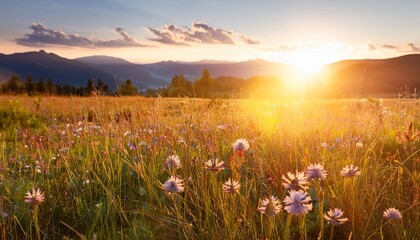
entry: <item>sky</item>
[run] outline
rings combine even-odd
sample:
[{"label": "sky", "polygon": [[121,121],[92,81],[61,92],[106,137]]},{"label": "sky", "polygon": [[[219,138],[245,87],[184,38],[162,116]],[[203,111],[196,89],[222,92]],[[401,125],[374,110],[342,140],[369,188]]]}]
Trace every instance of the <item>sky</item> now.
[{"label": "sky", "polygon": [[364,1],[286,0],[214,0],[208,1],[178,0],[0,0],[0,53],[7,54],[18,52],[37,51],[41,49],[68,58],[74,58],[95,55],[117,56],[136,63],[145,63],[169,60],[180,61],[218,60],[222,61],[243,61],[260,58],[272,61],[294,64],[324,64],[345,59],[386,58],[415,53],[420,53],[420,1],[410,0],[405,1],[373,0]]}]

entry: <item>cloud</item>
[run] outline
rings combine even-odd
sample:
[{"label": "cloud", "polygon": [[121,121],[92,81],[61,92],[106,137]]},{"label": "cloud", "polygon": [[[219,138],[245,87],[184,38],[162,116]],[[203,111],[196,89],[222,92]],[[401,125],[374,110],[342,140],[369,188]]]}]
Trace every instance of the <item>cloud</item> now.
[{"label": "cloud", "polygon": [[248,37],[234,32],[234,31],[217,28],[208,25],[208,24],[201,22],[193,22],[192,26],[191,28],[185,27],[178,27],[174,25],[169,24],[162,27],[158,29],[147,27],[147,30],[155,36],[148,39],[150,40],[158,42],[165,44],[176,45],[182,45],[187,46],[193,44],[235,44],[235,39],[240,39],[248,44],[259,44],[259,42]]},{"label": "cloud", "polygon": [[52,45],[91,48],[98,47],[103,48],[126,47],[141,47],[146,46],[139,43],[134,39],[129,36],[122,28],[115,28],[115,30],[121,37],[121,38],[109,40],[100,40],[87,38],[82,36],[78,34],[67,34],[62,31],[49,29],[41,23],[33,23],[30,27],[32,30],[32,32],[24,35],[24,37],[15,39],[16,43],[27,46]]},{"label": "cloud", "polygon": [[400,52],[413,53],[420,52],[420,47],[413,43],[409,43],[407,44],[402,46],[398,46],[386,44],[381,46],[381,48],[388,49],[388,50],[392,50]]},{"label": "cloud", "polygon": [[418,47],[413,43],[408,43],[410,44],[407,44],[408,49],[409,47],[409,51],[414,52],[420,52],[420,47]]},{"label": "cloud", "polygon": [[373,51],[377,49],[377,47],[373,44],[369,43],[368,45],[367,43],[367,47],[369,51]]},{"label": "cloud", "polygon": [[159,30],[160,29],[155,29],[148,27],[147,28],[151,33],[155,35],[155,38],[150,38],[148,39],[154,41],[159,42],[164,44],[177,45],[190,45],[184,42],[190,42],[193,40],[189,37],[189,33],[173,25],[165,25]]},{"label": "cloud", "polygon": [[72,34],[68,35],[63,32],[59,30],[53,30],[49,29],[41,23],[34,23],[29,27],[32,29],[32,33],[27,34],[22,38],[15,39],[18,44],[23,45],[29,46],[34,45],[45,45],[43,44],[52,45],[76,46],[81,47],[93,47],[94,43],[89,39],[81,36],[77,34]]},{"label": "cloud", "polygon": [[97,47],[108,48],[127,47],[145,47],[146,45],[141,44],[134,39],[129,36],[123,29],[118,27],[119,28],[115,28],[115,31],[119,34],[120,34],[122,38],[104,41],[99,40],[95,41],[95,46]]},{"label": "cloud", "polygon": [[231,31],[226,30],[218,28],[211,27],[204,23],[200,22],[194,22],[193,24],[192,31],[192,35],[193,39],[195,39],[199,42],[203,43],[214,44],[220,43],[221,44],[234,44],[233,40],[232,39],[233,32]]},{"label": "cloud", "polygon": [[243,35],[241,35],[240,37],[246,44],[253,45],[257,45],[261,43],[257,40],[255,40],[251,38],[247,37]]},{"label": "cloud", "polygon": [[398,49],[398,47],[393,45],[385,44],[386,45],[382,45],[381,48],[390,49],[390,50],[394,50]]}]

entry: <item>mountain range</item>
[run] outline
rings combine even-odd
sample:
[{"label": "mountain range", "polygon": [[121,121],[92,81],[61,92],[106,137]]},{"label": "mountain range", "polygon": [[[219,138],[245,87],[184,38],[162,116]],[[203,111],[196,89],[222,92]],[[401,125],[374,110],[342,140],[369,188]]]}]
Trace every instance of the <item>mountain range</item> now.
[{"label": "mountain range", "polygon": [[[258,59],[241,62],[231,62],[206,60],[190,63],[185,62],[165,61],[149,64],[135,64],[120,58],[105,56],[92,56],[74,59],[69,59],[41,50],[37,52],[14,53],[10,55],[0,54],[0,83],[8,80],[12,74],[18,74],[22,79],[31,74],[35,80],[52,78],[56,84],[79,86],[85,86],[88,79],[101,79],[112,89],[116,89],[117,85],[128,79],[132,80],[133,84],[140,89],[165,87],[169,85],[173,76],[182,73],[188,80],[194,80],[200,77],[204,69],[208,69],[212,77],[223,76],[241,77],[245,79],[254,76],[278,76],[281,80],[290,69],[289,65]],[[401,87],[407,85],[414,89],[420,87],[420,53],[387,59],[345,60],[326,65],[322,75],[317,77],[322,79],[319,85],[319,91],[328,95],[343,96],[349,96],[357,94],[397,94]]]}]

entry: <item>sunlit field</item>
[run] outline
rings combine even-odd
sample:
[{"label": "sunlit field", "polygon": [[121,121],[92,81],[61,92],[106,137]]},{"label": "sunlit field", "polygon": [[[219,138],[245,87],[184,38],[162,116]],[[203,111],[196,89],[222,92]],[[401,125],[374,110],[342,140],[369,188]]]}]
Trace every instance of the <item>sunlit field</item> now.
[{"label": "sunlit field", "polygon": [[0,102],[0,239],[420,239],[420,143],[420,106],[417,100],[410,99],[390,100],[370,99],[338,100],[215,100],[112,97],[69,98],[49,97],[2,97]]}]

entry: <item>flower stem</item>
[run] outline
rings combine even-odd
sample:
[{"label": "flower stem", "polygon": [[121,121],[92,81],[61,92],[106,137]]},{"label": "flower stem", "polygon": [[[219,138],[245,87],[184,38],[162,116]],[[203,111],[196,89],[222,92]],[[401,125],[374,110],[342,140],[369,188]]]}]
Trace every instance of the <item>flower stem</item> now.
[{"label": "flower stem", "polygon": [[320,181],[317,181],[316,188],[318,200],[319,217],[320,223],[320,227],[319,238],[322,239],[323,233],[324,224],[323,207],[323,192],[320,185]]},{"label": "flower stem", "polygon": [[40,240],[41,240],[39,225],[38,218],[38,207],[36,204],[34,207],[33,214],[33,218],[36,230],[37,239]]},{"label": "flower stem", "polygon": [[290,214],[288,214],[287,217],[286,225],[284,231],[284,238],[285,240],[289,240],[290,238],[290,226],[292,218],[292,215]]},{"label": "flower stem", "polygon": [[334,231],[334,225],[331,225],[330,236],[329,240],[332,240],[333,239]]},{"label": "flower stem", "polygon": [[303,216],[299,218],[301,218],[300,221],[301,219],[300,224],[300,239],[304,239],[305,240],[307,239],[306,230],[306,215]]}]

